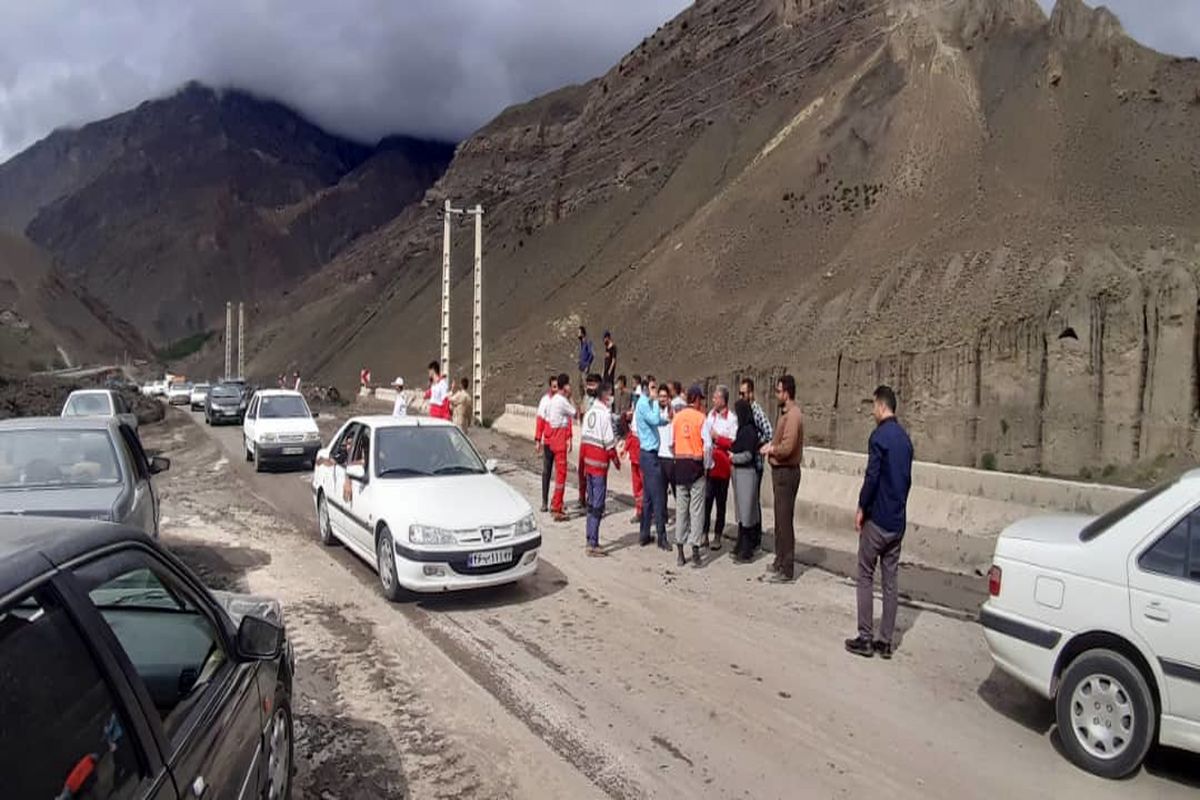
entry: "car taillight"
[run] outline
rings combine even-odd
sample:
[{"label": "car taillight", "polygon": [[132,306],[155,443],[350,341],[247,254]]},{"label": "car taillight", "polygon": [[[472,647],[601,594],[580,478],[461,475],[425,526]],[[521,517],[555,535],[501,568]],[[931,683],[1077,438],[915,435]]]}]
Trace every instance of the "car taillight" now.
[{"label": "car taillight", "polygon": [[993,565],[988,572],[989,595],[994,597],[1000,595],[1002,578],[1002,571],[999,566]]}]

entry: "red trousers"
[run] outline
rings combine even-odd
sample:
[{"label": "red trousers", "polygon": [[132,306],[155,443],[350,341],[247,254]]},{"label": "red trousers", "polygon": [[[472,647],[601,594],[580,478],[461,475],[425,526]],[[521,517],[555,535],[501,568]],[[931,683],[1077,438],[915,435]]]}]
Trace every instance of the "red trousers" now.
[{"label": "red trousers", "polygon": [[564,500],[568,468],[567,464],[568,456],[567,448],[570,441],[570,428],[560,428],[558,429],[550,429],[545,436],[545,446],[549,447],[554,456],[554,491],[551,502],[551,512],[563,514],[564,506]]},{"label": "red trousers", "polygon": [[635,502],[635,515],[640,517],[643,509],[643,478],[640,466],[640,441],[635,432],[631,431],[626,438],[625,445],[630,464],[632,485]]}]

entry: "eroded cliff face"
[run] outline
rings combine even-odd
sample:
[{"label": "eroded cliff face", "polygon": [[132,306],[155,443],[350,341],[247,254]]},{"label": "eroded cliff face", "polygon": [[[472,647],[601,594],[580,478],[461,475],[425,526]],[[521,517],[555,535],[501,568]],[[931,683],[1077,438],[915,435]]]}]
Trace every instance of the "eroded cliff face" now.
[{"label": "eroded cliff face", "polygon": [[[813,439],[840,447],[861,448],[871,424],[863,404],[880,381],[895,384],[922,458],[973,465],[991,453],[1000,467],[1066,474],[1193,452],[1197,415],[1196,326],[1200,190],[1200,66],[1160,55],[1129,41],[1111,15],[1065,0],[1049,20],[1032,0],[866,1],[712,0],[698,3],[653,35],[603,77],[507,111],[463,145],[421,212],[407,215],[356,246],[300,291],[312,304],[288,323],[312,331],[312,339],[277,335],[259,357],[267,370],[293,364],[349,383],[363,363],[414,374],[437,352],[439,226],[433,212],[444,197],[485,204],[486,404],[532,397],[546,374],[572,364],[574,325],[616,331],[624,372],[731,380],[739,373],[769,378],[783,369],[797,373]],[[452,362],[467,363],[470,328],[469,231],[455,234]]]}]

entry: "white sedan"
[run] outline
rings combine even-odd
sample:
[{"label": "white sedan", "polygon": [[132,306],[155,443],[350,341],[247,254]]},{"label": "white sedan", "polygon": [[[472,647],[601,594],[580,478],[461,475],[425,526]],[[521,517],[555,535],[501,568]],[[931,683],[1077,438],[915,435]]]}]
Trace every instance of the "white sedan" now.
[{"label": "white sedan", "polygon": [[399,599],[404,591],[439,592],[513,583],[536,572],[541,538],[531,505],[515,490],[492,473],[494,462],[484,462],[466,436],[450,422],[428,418],[360,417],[349,420],[334,437],[329,447],[319,452],[312,482],[321,541],[327,545],[338,539],[378,571],[384,594],[391,600]]},{"label": "white sedan", "polygon": [[999,535],[989,579],[989,596],[980,613],[986,639],[996,665],[1055,703],[1058,729],[1065,753],[1075,764],[1097,775],[1116,779],[1136,771],[1154,742],[1200,753],[1200,469],[1139,495],[1100,518],[1067,516],[1034,518],[1015,523]]}]

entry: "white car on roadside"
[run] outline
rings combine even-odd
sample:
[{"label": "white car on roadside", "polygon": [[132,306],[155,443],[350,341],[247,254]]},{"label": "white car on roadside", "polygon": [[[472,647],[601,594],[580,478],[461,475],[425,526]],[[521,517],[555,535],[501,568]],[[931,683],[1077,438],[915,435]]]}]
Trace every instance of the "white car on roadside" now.
[{"label": "white car on roadside", "polygon": [[989,579],[989,596],[980,613],[991,655],[999,667],[1055,703],[1058,729],[1065,753],[1076,765],[1103,777],[1120,778],[1139,768],[1153,742],[1200,753],[1200,469],[1136,496],[1102,517],[1057,516],[1033,518],[1014,523],[999,535]]},{"label": "white car on roadside", "polygon": [[321,445],[320,434],[314,417],[302,395],[298,392],[287,390],[264,390],[255,393],[247,408],[243,422],[243,438],[246,460],[255,463],[257,472],[271,464],[283,464],[311,466]]},{"label": "white car on roadside", "polygon": [[178,382],[170,384],[166,391],[166,397],[169,405],[187,405],[190,403],[192,388],[192,384],[185,382]]},{"label": "white car on roadside", "polygon": [[405,590],[417,592],[442,592],[512,583],[535,573],[542,539],[532,507],[521,494],[494,474],[495,463],[484,461],[466,436],[451,422],[422,417],[358,417],[347,422],[319,454],[312,483],[321,541],[329,545],[336,539],[377,570],[385,596],[398,600]]},{"label": "white car on roadside", "polygon": [[203,411],[211,385],[207,383],[197,383],[192,386],[189,400],[191,411]]},{"label": "white car on roadside", "polygon": [[137,416],[118,392],[106,389],[74,390],[68,397],[61,412],[61,417],[114,417],[134,430],[138,430],[138,420]]}]

